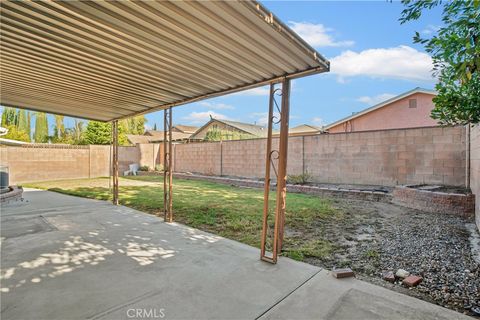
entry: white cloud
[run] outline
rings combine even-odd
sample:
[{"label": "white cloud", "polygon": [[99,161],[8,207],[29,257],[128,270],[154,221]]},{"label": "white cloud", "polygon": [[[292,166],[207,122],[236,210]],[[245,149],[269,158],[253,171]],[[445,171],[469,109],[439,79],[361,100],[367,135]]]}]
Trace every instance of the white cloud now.
[{"label": "white cloud", "polygon": [[424,29],[419,33],[426,35],[429,35],[436,32],[440,29],[440,26],[430,24]]},{"label": "white cloud", "polygon": [[199,103],[199,104],[204,107],[215,110],[231,110],[235,109],[234,106],[228,105],[229,104],[220,103],[202,102]]},{"label": "white cloud", "polygon": [[339,81],[343,81],[346,78],[356,76],[368,76],[376,78],[389,78],[422,81],[429,81],[433,80],[431,73],[433,65],[431,57],[427,54],[410,47],[402,45],[394,48],[386,48],[370,49],[359,52],[349,50],[331,59],[331,72],[339,76]]},{"label": "white cloud", "polygon": [[182,118],[182,119],[190,122],[196,124],[203,124],[207,122],[211,119],[211,117],[218,119],[228,120],[229,118],[225,115],[209,110],[210,111],[202,112],[193,112],[191,113],[187,116]]},{"label": "white cloud", "polygon": [[387,100],[392,98],[397,95],[388,93],[384,93],[374,96],[362,96],[356,99],[356,101],[358,101],[364,103],[368,105],[375,105],[379,103]]},{"label": "white cloud", "polygon": [[257,87],[259,88],[255,88],[247,90],[237,92],[232,94],[233,95],[253,96],[264,96],[269,95],[270,90],[269,87]]},{"label": "white cloud", "polygon": [[330,33],[334,29],[327,28],[321,24],[315,24],[307,22],[301,22],[289,21],[289,26],[309,44],[314,47],[339,47],[350,46],[354,45],[354,41],[336,41]]},{"label": "white cloud", "polygon": [[319,117],[315,117],[311,119],[312,123],[318,126],[323,126],[325,125],[325,121],[321,118]]}]

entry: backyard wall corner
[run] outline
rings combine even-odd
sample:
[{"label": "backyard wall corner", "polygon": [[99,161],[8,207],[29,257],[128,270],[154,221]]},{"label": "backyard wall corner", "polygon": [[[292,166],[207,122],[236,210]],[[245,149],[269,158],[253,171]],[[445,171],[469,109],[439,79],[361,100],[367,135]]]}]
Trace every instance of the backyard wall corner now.
[{"label": "backyard wall corner", "polygon": [[470,185],[472,192],[476,196],[475,201],[475,219],[477,227],[480,231],[480,125],[476,125],[471,127],[470,132]]}]

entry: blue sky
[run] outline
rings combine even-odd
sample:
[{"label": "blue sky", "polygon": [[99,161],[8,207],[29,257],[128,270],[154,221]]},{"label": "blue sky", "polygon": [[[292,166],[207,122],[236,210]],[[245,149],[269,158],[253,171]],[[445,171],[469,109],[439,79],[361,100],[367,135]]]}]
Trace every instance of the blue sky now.
[{"label": "blue sky", "polygon": [[[431,34],[441,23],[441,10],[433,10],[424,15],[421,20],[402,25],[398,22],[403,6],[398,2],[380,1],[264,1],[263,4],[282,20],[291,26],[332,63],[332,73],[315,75],[295,80],[292,85],[290,126],[306,123],[321,125],[332,122],[375,104],[379,101],[412,89],[418,86],[430,89],[434,87],[435,81],[430,75],[431,61],[420,45],[413,44],[412,37],[415,31]],[[268,104],[267,88],[244,93],[226,96],[186,105],[173,110],[174,123],[202,125],[208,118],[208,114],[240,121],[261,123],[265,123]],[[155,121],[160,128],[163,121],[162,111],[147,115],[148,125],[152,126]],[[359,64],[369,64],[363,70],[355,71]]]},{"label": "blue sky", "polygon": [[[262,1],[264,5],[290,26],[331,62],[331,72],[298,79],[292,82],[290,127],[305,123],[321,125],[330,123],[391,97],[419,86],[429,89],[434,88],[435,80],[430,76],[431,60],[420,45],[413,44],[412,37],[415,31],[428,35],[435,31],[441,23],[441,10],[437,8],[428,12],[418,21],[402,25],[398,21],[403,6],[398,2],[378,1]],[[265,123],[268,104],[268,88],[260,88],[238,94],[234,94],[174,108],[173,115],[175,124],[190,124],[200,126],[208,120],[210,114],[215,117],[260,124]],[[163,111],[146,115],[150,129],[156,122],[159,129],[163,126]],[[67,119],[66,125],[71,127],[72,119]]]}]

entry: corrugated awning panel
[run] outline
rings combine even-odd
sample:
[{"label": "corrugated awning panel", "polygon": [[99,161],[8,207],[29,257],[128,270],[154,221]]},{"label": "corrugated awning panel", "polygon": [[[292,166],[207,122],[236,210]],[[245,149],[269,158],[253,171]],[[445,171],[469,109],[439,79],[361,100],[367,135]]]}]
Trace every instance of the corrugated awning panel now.
[{"label": "corrugated awning panel", "polygon": [[63,1],[59,2],[41,1],[1,1],[1,104],[104,121],[122,118],[264,84],[281,77],[294,77],[312,73],[328,71],[328,62],[319,54],[260,5],[252,1],[229,2],[217,1],[148,1],[144,2],[116,1]]}]

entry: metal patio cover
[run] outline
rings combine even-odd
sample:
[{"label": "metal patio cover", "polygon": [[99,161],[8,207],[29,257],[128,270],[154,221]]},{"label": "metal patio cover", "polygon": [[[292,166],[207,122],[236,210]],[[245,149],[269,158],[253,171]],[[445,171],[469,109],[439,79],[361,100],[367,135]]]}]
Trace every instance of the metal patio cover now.
[{"label": "metal patio cover", "polygon": [[151,1],[141,2],[119,1],[58,1],[1,1],[1,105],[10,106],[103,121],[110,121],[166,108],[266,84],[284,77],[291,78],[328,71],[329,62],[260,4],[254,1],[229,2],[225,1],[175,1]]}]

